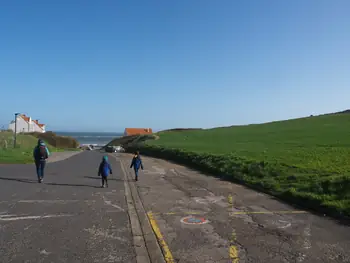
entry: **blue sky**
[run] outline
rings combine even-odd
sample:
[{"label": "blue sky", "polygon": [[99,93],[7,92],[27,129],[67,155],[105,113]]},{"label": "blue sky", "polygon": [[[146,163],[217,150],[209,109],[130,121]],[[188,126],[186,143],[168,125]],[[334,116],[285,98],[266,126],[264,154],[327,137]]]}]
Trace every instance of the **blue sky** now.
[{"label": "blue sky", "polygon": [[210,127],[263,122],[337,111],[350,108],[350,1],[296,0],[291,1],[269,0],[235,1],[231,0],[123,1],[119,0],[91,1],[35,1],[3,1],[0,5],[0,85],[1,89],[0,124],[6,124],[12,119],[15,112],[23,112],[47,124],[49,130],[94,131],[120,131],[127,127],[151,127],[157,129],[176,127]]}]

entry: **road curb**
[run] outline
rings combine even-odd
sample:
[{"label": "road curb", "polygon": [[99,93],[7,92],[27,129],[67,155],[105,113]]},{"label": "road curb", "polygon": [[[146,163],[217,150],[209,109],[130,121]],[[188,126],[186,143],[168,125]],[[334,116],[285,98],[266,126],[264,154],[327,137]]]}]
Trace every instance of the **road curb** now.
[{"label": "road curb", "polygon": [[141,228],[141,227],[137,213],[134,204],[130,188],[128,181],[127,175],[123,166],[122,162],[120,160],[121,169],[124,174],[124,181],[125,195],[128,208],[129,219],[131,226],[132,231],[134,248],[135,248],[136,260],[137,263],[150,263],[150,260]]},{"label": "road curb", "polygon": [[[165,263],[164,256],[153,231],[137,189],[135,184],[128,182],[133,177],[125,170],[123,160],[119,159],[120,164],[122,170],[124,174],[124,179],[125,189],[128,206],[130,206],[129,214],[134,238],[134,242],[135,250],[137,257],[137,262],[140,263],[148,262],[155,263]],[[145,252],[148,256],[146,262]]]}]

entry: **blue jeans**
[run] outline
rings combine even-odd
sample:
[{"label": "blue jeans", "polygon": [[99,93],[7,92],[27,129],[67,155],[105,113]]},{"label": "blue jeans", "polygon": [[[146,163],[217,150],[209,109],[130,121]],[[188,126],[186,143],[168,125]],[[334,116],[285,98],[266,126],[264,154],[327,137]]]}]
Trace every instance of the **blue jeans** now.
[{"label": "blue jeans", "polygon": [[135,174],[135,178],[138,178],[138,170],[140,170],[135,168],[134,170]]},{"label": "blue jeans", "polygon": [[38,179],[43,178],[44,178],[44,171],[46,163],[46,161],[44,160],[36,160],[35,162],[37,175]]}]

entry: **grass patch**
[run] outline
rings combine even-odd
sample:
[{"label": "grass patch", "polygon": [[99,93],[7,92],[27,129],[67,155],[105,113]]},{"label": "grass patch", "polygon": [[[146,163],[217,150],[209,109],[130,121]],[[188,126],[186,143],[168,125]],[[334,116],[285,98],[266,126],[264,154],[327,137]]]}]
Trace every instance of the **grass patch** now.
[{"label": "grass patch", "polygon": [[[18,134],[17,137],[16,148],[14,148],[14,136],[12,132],[0,132],[0,164],[20,164],[33,163],[33,155],[32,157],[34,147],[37,145],[38,138],[33,135],[35,134]],[[48,140],[42,139],[45,141],[50,152],[57,152],[71,150],[78,150],[75,148],[62,148],[56,147],[50,144]]]},{"label": "grass patch", "polygon": [[279,197],[295,204],[297,203],[309,208],[334,216],[350,216],[350,119],[350,114],[333,114],[246,126],[236,126],[204,130],[182,131],[169,131],[157,133],[159,140],[148,140],[144,143],[129,143],[126,149],[132,151],[138,149],[144,154],[175,161],[222,178],[244,184]]}]

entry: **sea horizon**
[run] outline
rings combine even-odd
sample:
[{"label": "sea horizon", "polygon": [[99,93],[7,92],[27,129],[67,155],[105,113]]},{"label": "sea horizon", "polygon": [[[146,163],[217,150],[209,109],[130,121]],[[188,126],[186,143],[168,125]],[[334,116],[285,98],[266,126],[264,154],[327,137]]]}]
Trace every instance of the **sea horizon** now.
[{"label": "sea horizon", "polygon": [[75,132],[67,131],[54,131],[57,135],[73,137],[74,138],[81,144],[101,144],[103,145],[108,143],[114,139],[123,136],[123,132],[83,132],[85,131],[80,132],[74,131]]}]

